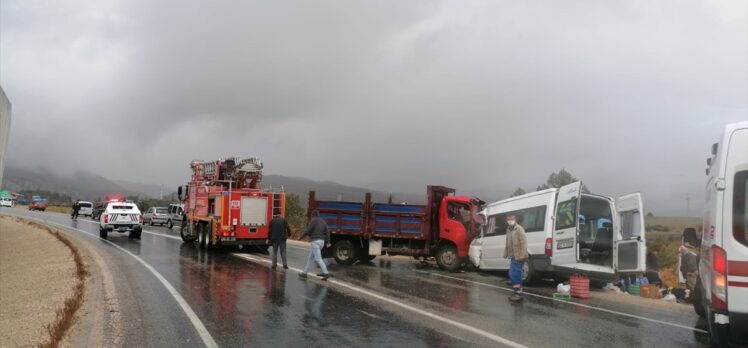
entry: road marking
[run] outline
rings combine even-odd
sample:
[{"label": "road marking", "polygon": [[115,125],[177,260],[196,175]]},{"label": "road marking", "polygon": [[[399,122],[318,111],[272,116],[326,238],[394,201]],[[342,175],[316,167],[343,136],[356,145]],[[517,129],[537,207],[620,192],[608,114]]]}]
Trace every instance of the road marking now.
[{"label": "road marking", "polygon": [[177,302],[185,313],[200,336],[206,347],[213,348],[217,348],[218,345],[202,322],[186,301],[168,281],[153,267],[138,256],[118,245],[108,240],[102,239],[92,234],[79,229],[53,222],[35,218],[30,218],[45,223],[76,231],[90,237],[99,239],[119,249],[132,257],[149,270],[162,284]]},{"label": "road marking", "polygon": [[[666,325],[703,333],[708,333],[704,330],[675,323],[668,322],[627,313],[602,308],[565,300],[554,299],[551,297],[532,293],[525,291],[525,295],[567,303],[571,305],[600,311],[608,313],[632,318]],[[414,272],[450,279],[456,280],[488,287],[505,290],[512,293],[513,289],[496,285],[476,281],[424,271],[416,270]]]},{"label": "road marking", "polygon": [[[491,333],[438,315],[428,311],[420,309],[415,307],[382,295],[377,294],[359,287],[346,283],[332,279],[328,279],[327,282],[365,295],[369,297],[377,299],[408,310],[427,317],[456,327],[483,337],[493,341],[511,347],[524,348],[527,347],[519,343]],[[244,259],[249,261],[270,264],[273,262],[263,258],[259,258],[248,255],[232,253],[233,256]],[[290,269],[298,273],[304,273],[301,269],[289,266]]]}]

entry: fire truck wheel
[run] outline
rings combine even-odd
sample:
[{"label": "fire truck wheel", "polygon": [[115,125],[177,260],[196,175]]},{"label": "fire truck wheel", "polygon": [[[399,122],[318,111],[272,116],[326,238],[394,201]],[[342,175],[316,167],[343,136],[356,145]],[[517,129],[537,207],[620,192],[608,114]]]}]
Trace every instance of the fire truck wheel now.
[{"label": "fire truck wheel", "polygon": [[206,244],[205,242],[206,236],[204,232],[203,224],[202,223],[198,223],[196,227],[196,231],[197,235],[199,248],[204,249]]},{"label": "fire truck wheel", "polygon": [[182,225],[180,228],[180,235],[184,243],[190,243],[195,241],[197,237],[187,234],[185,230],[185,225]]},{"label": "fire truck wheel", "polygon": [[450,271],[455,271],[459,269],[462,265],[462,261],[457,255],[457,251],[455,246],[451,244],[443,244],[438,250],[436,256],[436,260],[438,265],[443,269]]},{"label": "fire truck wheel", "polygon": [[197,227],[198,235],[200,239],[200,245],[202,249],[207,250],[211,248],[210,237],[210,230],[209,226],[205,223],[204,222],[200,222]]},{"label": "fire truck wheel", "polygon": [[357,261],[357,249],[355,245],[350,241],[345,239],[337,242],[333,245],[333,255],[337,263],[343,265],[350,265]]},{"label": "fire truck wheel", "polygon": [[99,231],[100,233],[100,238],[107,239],[107,233],[106,229],[100,227]]}]

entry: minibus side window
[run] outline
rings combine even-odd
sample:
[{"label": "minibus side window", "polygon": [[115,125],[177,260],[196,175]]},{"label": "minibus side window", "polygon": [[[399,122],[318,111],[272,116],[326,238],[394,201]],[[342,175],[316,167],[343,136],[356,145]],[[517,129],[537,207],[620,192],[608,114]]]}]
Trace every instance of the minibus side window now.
[{"label": "minibus side window", "polygon": [[493,215],[489,217],[489,222],[487,227],[485,231],[485,236],[498,236],[505,235],[507,228],[506,216],[503,212],[502,214]]},{"label": "minibus side window", "polygon": [[736,241],[748,247],[748,171],[741,171],[735,174],[733,198],[733,235]]}]

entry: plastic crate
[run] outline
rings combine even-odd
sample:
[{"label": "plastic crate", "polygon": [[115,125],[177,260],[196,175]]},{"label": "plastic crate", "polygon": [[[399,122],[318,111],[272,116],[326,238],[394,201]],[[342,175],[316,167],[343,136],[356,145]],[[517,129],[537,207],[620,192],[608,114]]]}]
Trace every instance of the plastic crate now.
[{"label": "plastic crate", "polygon": [[567,301],[571,300],[571,295],[568,293],[563,293],[555,292],[557,293],[553,293],[553,299],[556,300],[563,300]]}]

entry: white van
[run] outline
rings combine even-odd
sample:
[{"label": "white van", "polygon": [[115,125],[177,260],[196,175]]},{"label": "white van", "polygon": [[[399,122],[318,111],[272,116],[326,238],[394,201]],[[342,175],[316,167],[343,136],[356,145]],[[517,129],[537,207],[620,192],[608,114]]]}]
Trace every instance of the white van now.
[{"label": "white van", "polygon": [[478,238],[471,243],[469,254],[471,262],[481,270],[509,270],[509,260],[503,258],[505,246],[506,218],[507,213],[514,213],[527,234],[529,261],[525,263],[523,278],[528,282],[537,277],[581,273],[587,274],[592,278],[604,280],[612,279],[616,273],[644,272],[646,251],[644,220],[640,193],[626,195],[615,199],[608,197],[582,193],[582,182],[576,182],[557,189],[550,189],[526,194],[490,204],[482,212],[487,222]]},{"label": "white van", "polygon": [[706,206],[703,221],[703,233],[700,251],[699,276],[694,293],[700,301],[694,301],[694,307],[697,313],[706,318],[713,346],[748,346],[748,122],[727,125],[720,140],[712,146],[711,156],[707,160]]},{"label": "white van", "polygon": [[91,217],[93,213],[93,204],[92,202],[84,201],[79,201],[79,207],[80,207],[79,211],[79,215],[83,216],[87,216]]}]

